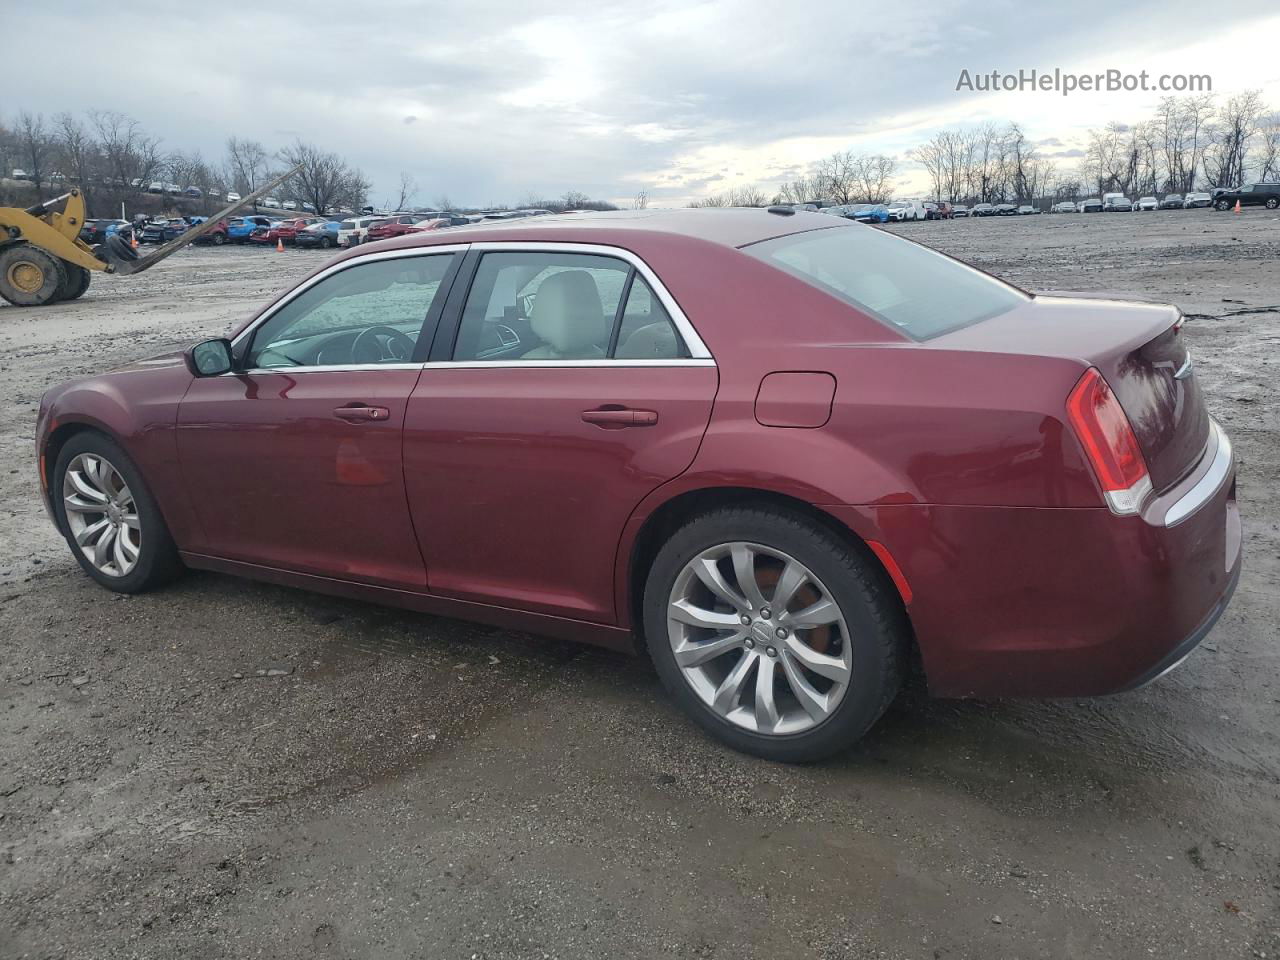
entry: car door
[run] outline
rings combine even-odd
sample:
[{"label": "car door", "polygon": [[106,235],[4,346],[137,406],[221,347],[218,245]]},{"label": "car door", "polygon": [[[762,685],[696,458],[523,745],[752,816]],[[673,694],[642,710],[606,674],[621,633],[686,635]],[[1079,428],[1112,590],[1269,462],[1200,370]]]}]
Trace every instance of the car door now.
[{"label": "car door", "polygon": [[405,500],[402,455],[403,416],[460,256],[460,247],[389,252],[340,263],[304,284],[235,341],[239,371],[195,380],[178,408],[178,456],[209,555],[273,567],[399,587],[425,587],[425,571]]},{"label": "car door", "polygon": [[457,284],[427,365],[409,401],[405,426],[406,486],[414,524],[428,567],[428,586],[433,594],[603,623],[615,622],[614,579],[617,546],[626,520],[646,494],[688,468],[706,429],[717,385],[715,362],[662,284],[638,259],[615,248],[552,244],[531,245],[475,244]]}]

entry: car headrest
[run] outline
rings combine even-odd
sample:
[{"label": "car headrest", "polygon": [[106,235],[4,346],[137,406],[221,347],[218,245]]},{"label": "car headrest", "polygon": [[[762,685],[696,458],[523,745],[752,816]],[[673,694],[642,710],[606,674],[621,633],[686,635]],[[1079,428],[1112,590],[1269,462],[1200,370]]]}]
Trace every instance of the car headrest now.
[{"label": "car headrest", "polygon": [[533,332],[557,352],[564,354],[578,352],[603,340],[607,332],[602,301],[594,278],[586,270],[568,270],[549,277],[538,286],[529,321]]}]

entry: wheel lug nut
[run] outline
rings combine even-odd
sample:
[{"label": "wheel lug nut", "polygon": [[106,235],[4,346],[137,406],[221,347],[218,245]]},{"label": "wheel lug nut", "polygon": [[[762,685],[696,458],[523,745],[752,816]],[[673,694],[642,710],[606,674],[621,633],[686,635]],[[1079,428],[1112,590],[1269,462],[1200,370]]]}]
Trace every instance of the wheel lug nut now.
[{"label": "wheel lug nut", "polygon": [[761,617],[764,619],[770,619],[771,615],[771,611],[768,607],[764,607],[761,611]]},{"label": "wheel lug nut", "polygon": [[744,625],[751,625],[751,618],[746,615],[742,615],[740,618],[741,623]]},{"label": "wheel lug nut", "polygon": [[744,642],[746,648],[750,649],[754,648],[755,644],[754,640],[750,638],[746,638]]},{"label": "wheel lug nut", "polygon": [[772,658],[776,658],[778,654],[777,653],[777,649],[771,646],[766,649],[767,655]]},{"label": "wheel lug nut", "polygon": [[776,631],[776,635],[778,639],[786,639],[788,635],[788,629],[780,627]]}]

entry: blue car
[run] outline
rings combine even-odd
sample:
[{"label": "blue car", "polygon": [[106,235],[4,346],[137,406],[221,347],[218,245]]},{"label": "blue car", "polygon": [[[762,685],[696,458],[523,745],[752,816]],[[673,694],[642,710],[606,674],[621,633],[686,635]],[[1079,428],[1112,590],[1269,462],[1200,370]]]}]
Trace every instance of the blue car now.
[{"label": "blue car", "polygon": [[261,227],[269,229],[272,223],[272,219],[265,216],[254,215],[230,218],[227,222],[226,239],[236,243],[246,243],[256,228]]},{"label": "blue car", "polygon": [[140,239],[142,243],[163,243],[172,240],[186,231],[189,225],[184,218],[171,218],[171,219],[148,222],[142,231]]},{"label": "blue car", "polygon": [[340,221],[329,221],[324,223],[311,225],[300,230],[295,234],[294,241],[298,247],[317,247],[321,249],[330,249],[338,247],[338,231],[340,227]]},{"label": "blue car", "polygon": [[848,212],[845,214],[846,218],[862,222],[885,223],[889,221],[889,213],[887,207],[883,204],[853,204],[848,208]]}]

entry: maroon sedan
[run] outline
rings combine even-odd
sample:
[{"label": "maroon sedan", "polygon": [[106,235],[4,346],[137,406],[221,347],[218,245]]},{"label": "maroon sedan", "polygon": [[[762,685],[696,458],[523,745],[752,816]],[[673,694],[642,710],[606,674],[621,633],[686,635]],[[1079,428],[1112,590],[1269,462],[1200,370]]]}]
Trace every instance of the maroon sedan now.
[{"label": "maroon sedan", "polygon": [[943,696],[1078,696],[1129,690],[1174,667],[1204,637],[1226,605],[1239,575],[1241,540],[1231,443],[1206,411],[1175,307],[1031,295],[911,241],[847,220],[777,209],[587,214],[405,236],[344,254],[269,304],[231,337],[54,388],[41,400],[37,442],[45,501],[84,571],[107,588],[128,593],[158,585],[189,566],[623,648],[646,647],[666,687],[698,723],[735,747],[774,759],[803,760],[837,751],[868,730],[895,696],[908,664],[918,658],[933,693]]},{"label": "maroon sedan", "polygon": [[380,220],[370,225],[368,232],[369,241],[382,240],[405,235],[414,232],[422,225],[427,223],[433,218],[416,215],[402,215]]}]

